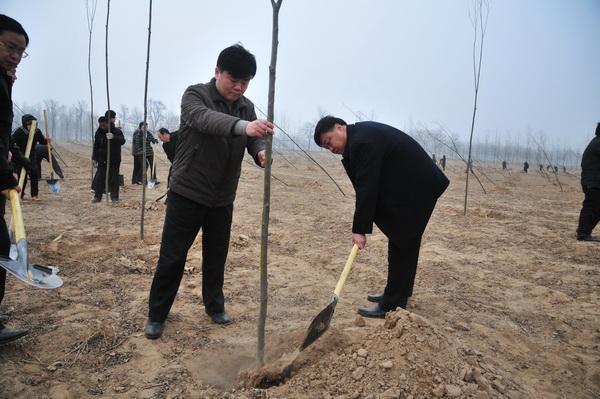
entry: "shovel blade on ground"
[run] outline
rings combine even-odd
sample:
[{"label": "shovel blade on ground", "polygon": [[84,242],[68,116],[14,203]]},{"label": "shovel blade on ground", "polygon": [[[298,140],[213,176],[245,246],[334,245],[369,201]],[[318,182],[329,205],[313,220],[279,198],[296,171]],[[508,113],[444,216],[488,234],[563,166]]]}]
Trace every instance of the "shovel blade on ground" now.
[{"label": "shovel blade on ground", "polygon": [[0,256],[0,266],[17,278],[23,282],[38,288],[51,289],[60,287],[63,283],[62,279],[57,274],[59,270],[55,267],[50,267],[38,265],[32,265],[28,263],[27,248],[27,241],[21,240],[11,246],[10,253],[11,258]]},{"label": "shovel blade on ground", "polygon": [[51,193],[60,193],[61,188],[60,181],[57,179],[48,179],[47,182],[49,189]]},{"label": "shovel blade on ground", "polygon": [[331,302],[314,318],[308,328],[306,336],[299,349],[301,351],[313,343],[325,333],[329,327],[337,304],[337,299],[335,294]]},{"label": "shovel blade on ground", "polygon": [[149,180],[147,183],[147,187],[150,189],[154,189],[156,186],[156,180]]}]

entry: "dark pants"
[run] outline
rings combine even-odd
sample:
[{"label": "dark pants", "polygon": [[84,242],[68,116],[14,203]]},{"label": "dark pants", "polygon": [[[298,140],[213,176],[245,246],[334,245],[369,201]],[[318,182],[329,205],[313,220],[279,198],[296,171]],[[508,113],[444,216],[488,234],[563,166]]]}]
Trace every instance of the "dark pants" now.
[{"label": "dark pants", "polygon": [[[10,239],[5,219],[4,218],[6,201],[5,197],[0,195],[0,255],[7,257],[10,255]],[[6,271],[4,268],[0,267],[0,305],[3,299],[5,291]]]},{"label": "dark pants", "polygon": [[600,187],[585,187],[584,185],[583,190],[585,196],[579,218],[579,224],[577,230],[577,234],[580,236],[590,235],[600,220]]},{"label": "dark pants", "polygon": [[[31,180],[31,186],[30,191],[31,197],[37,197],[39,193],[39,171],[35,167],[31,167],[33,168],[29,172],[25,174],[25,178],[22,189],[21,194],[21,198],[23,198],[25,194],[28,178]],[[32,166],[36,164],[35,160],[31,162]]]},{"label": "dark pants", "polygon": [[[102,163],[98,163],[96,174],[93,180],[93,189],[97,198],[101,198],[104,193],[105,189],[106,177],[106,162]],[[119,199],[119,173],[120,163],[110,164],[109,173],[109,190],[111,199]]]},{"label": "dark pants", "polygon": [[379,217],[377,225],[388,238],[388,272],[387,281],[381,304],[382,309],[389,311],[406,304],[407,299],[412,295],[419,255],[422,236],[436,204],[436,200],[395,210]]},{"label": "dark pants", "polygon": [[223,288],[225,263],[228,251],[233,209],[233,205],[222,207],[212,208],[199,204],[169,190],[167,202],[167,207],[161,243],[160,254],[149,295],[149,320],[155,322],[165,322],[174,301],[181,281],[188,252],[201,228],[202,230],[202,296],[207,314],[216,314],[224,311],[224,299]]},{"label": "dark pants", "polygon": [[[132,184],[142,183],[145,184],[148,182],[144,182],[144,172],[148,170],[148,168],[152,168],[152,156],[151,154],[146,157],[146,163],[143,162],[143,155],[134,156],[134,168],[132,178]],[[155,170],[153,174],[150,178],[152,180],[156,180],[156,175]]]}]

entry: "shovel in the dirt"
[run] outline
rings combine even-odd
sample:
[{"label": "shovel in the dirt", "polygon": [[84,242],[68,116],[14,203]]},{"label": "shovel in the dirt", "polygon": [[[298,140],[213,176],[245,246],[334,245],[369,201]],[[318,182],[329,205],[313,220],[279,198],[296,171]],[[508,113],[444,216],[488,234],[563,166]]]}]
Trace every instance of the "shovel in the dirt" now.
[{"label": "shovel in the dirt", "polygon": [[33,264],[29,264],[28,257],[28,244],[26,238],[21,208],[19,194],[16,190],[12,189],[8,191],[12,215],[12,225],[14,232],[14,237],[16,244],[12,256],[15,258],[0,256],[0,266],[23,282],[36,287],[49,289],[61,287],[63,283],[61,278],[57,276],[58,268]]},{"label": "shovel in the dirt", "polygon": [[157,183],[156,176],[156,151],[157,150],[153,149],[152,159],[152,163],[150,166],[151,171],[150,174],[150,179],[148,179],[147,186],[150,190],[155,188]]},{"label": "shovel in the dirt", "polygon": [[355,243],[353,247],[331,298],[331,302],[314,318],[308,328],[308,330],[305,338],[299,349],[301,351],[310,345],[325,333],[329,327],[342,289],[349,274],[358,251],[358,247]]},{"label": "shovel in the dirt", "polygon": [[52,158],[52,152],[50,140],[50,132],[48,128],[48,117],[47,110],[43,110],[46,135],[47,144],[48,152],[48,156],[50,172],[50,178],[46,180],[50,190],[50,192],[55,193],[59,193],[61,188],[59,180],[54,178]]}]

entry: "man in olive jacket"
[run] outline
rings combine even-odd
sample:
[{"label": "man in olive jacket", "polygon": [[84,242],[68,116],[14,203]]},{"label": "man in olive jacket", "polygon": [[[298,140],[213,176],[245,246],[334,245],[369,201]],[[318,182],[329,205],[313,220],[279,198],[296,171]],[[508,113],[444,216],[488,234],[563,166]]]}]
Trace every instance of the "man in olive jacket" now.
[{"label": "man in olive jacket", "polygon": [[581,168],[582,166],[581,181],[582,187],[585,197],[581,211],[577,231],[577,239],[581,241],[591,241],[600,242],[600,238],[590,235],[600,220],[600,123],[598,123],[595,132],[596,137],[594,137],[586,148],[582,156]]},{"label": "man in olive jacket", "polygon": [[407,302],[412,293],[417,267],[421,238],[438,199],[448,186],[449,181],[420,145],[408,135],[390,126],[375,122],[360,122],[349,126],[342,119],[327,115],[319,121],[315,128],[314,138],[316,143],[334,153],[343,155],[343,164],[356,192],[356,202],[352,230],[352,242],[363,250],[367,242],[366,234],[372,233],[373,222],[388,238],[388,271],[387,284],[382,295],[368,295],[368,300],[377,304],[371,308],[359,308],[358,313],[367,317],[383,318],[387,312],[399,307],[406,308]]},{"label": "man in olive jacket", "polygon": [[175,157],[173,163],[159,258],[150,292],[148,319],[145,330],[146,338],[157,339],[162,335],[165,321],[176,296],[183,273],[188,251],[198,233],[202,228],[202,296],[206,312],[216,324],[227,324],[231,322],[230,316],[225,312],[223,286],[225,262],[227,258],[234,201],[245,149],[252,156],[257,164],[264,168],[265,160],[265,145],[262,137],[273,132],[273,123],[257,119],[253,104],[243,95],[256,72],[255,57],[240,45],[234,45],[223,50],[218,57],[214,78],[209,83],[190,86],[183,94],[181,108],[181,120]]}]

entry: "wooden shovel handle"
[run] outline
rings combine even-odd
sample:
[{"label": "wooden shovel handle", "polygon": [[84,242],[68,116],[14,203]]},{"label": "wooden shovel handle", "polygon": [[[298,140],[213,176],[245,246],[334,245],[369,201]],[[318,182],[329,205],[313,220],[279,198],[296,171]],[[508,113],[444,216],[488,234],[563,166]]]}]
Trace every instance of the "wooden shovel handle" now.
[{"label": "wooden shovel handle", "polygon": [[350,272],[354,261],[357,255],[359,248],[355,243],[348,258],[339,280],[334,291],[335,297],[339,297],[340,293]]},{"label": "wooden shovel handle", "polygon": [[[26,148],[24,156],[25,158],[30,159],[30,155],[34,136],[36,132],[37,125],[37,121],[33,119],[29,132]],[[22,168],[19,177],[18,185],[22,188],[24,183],[26,173],[25,168]]]},{"label": "wooden shovel handle", "polygon": [[9,198],[11,207],[13,228],[15,233],[15,241],[17,242],[22,239],[26,238],[21,209],[19,194],[14,188],[9,191]]},{"label": "wooden shovel handle", "polygon": [[48,114],[47,110],[43,110],[45,129],[47,142],[48,156],[50,166],[50,170],[52,170],[52,157],[50,140],[49,140],[51,136],[50,131],[48,127]]}]

